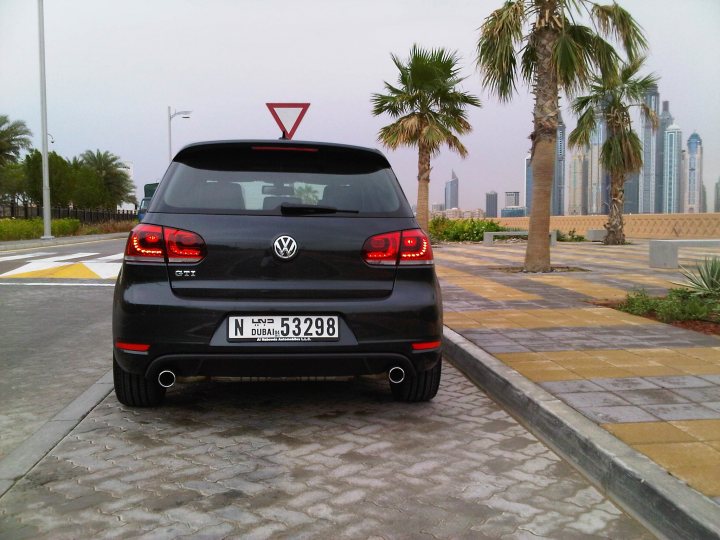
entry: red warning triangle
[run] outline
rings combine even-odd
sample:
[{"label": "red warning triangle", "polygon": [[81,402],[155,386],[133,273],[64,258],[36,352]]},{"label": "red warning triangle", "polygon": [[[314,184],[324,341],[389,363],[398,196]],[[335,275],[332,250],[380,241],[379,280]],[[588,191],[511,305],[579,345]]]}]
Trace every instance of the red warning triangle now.
[{"label": "red warning triangle", "polygon": [[305,115],[311,103],[266,103],[266,104],[277,124],[280,128],[283,134],[284,138],[291,139],[295,133],[298,127]]}]

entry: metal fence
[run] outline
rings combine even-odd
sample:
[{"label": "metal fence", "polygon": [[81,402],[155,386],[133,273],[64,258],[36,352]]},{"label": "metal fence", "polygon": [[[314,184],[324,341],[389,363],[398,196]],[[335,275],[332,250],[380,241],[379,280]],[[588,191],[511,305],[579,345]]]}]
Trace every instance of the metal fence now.
[{"label": "metal fence", "polygon": [[[78,219],[82,223],[94,223],[110,221],[125,221],[137,219],[137,213],[132,210],[119,210],[115,211],[103,210],[90,210],[75,208],[51,208],[51,215],[53,219],[68,218]],[[43,206],[28,206],[18,205],[16,206],[0,206],[0,217],[22,219],[30,219],[43,216]]]}]

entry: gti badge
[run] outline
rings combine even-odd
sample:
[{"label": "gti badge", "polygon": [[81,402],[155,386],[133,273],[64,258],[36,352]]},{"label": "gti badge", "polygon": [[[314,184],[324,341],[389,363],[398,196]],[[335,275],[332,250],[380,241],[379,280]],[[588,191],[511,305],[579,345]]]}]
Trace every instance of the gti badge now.
[{"label": "gti badge", "polygon": [[296,241],[290,236],[285,235],[277,238],[273,243],[273,249],[276,256],[281,259],[286,260],[292,259],[297,253],[298,246]]},{"label": "gti badge", "polygon": [[194,270],[175,270],[175,276],[178,277],[196,277],[196,271]]}]

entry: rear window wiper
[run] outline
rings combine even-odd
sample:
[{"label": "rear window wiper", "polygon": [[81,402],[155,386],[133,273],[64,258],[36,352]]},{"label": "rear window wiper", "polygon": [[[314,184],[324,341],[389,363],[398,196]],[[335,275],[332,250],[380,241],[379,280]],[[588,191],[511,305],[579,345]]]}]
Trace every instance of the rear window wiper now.
[{"label": "rear window wiper", "polygon": [[296,215],[305,214],[322,214],[345,213],[352,213],[356,214],[360,211],[351,209],[340,209],[329,206],[321,206],[304,204],[282,203],[280,207],[282,214]]}]

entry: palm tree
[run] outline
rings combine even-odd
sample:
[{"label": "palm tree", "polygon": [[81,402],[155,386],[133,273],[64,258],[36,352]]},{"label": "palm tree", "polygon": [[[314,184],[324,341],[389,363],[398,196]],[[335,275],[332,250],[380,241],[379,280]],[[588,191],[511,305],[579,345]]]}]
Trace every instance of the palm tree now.
[{"label": "palm tree", "polygon": [[23,121],[18,121],[10,122],[8,115],[0,115],[0,166],[10,163],[15,163],[19,159],[20,153],[23,149],[28,149],[32,146],[30,138],[32,134]]},{"label": "palm tree", "polygon": [[80,160],[87,166],[94,170],[101,179],[104,192],[104,205],[106,208],[113,209],[124,202],[131,202],[135,199],[132,194],[134,187],[132,182],[126,170],[127,168],[122,162],[119,157],[107,151],[102,152],[98,150],[94,152],[87,150],[80,156]]},{"label": "palm tree", "polygon": [[437,154],[443,144],[464,158],[468,152],[457,136],[469,133],[472,129],[467,119],[467,106],[481,107],[478,97],[456,88],[465,79],[460,77],[458,65],[460,60],[456,52],[449,52],[442,48],[426,50],[414,44],[405,62],[393,54],[392,59],[399,72],[397,87],[385,82],[386,94],[372,94],[373,115],[389,114],[396,121],[380,129],[378,139],[383,145],[394,150],[401,146],[418,147],[418,183],[417,218],[420,226],[427,232],[429,223],[429,190],[431,157]]},{"label": "palm tree", "polygon": [[[586,87],[594,71],[609,72],[618,61],[618,55],[606,38],[619,41],[631,61],[648,46],[641,29],[629,13],[616,4],[600,5],[590,0],[507,0],[503,5],[488,16],[483,23],[477,47],[477,65],[482,75],[483,85],[495,93],[501,101],[509,101],[514,94],[518,76],[531,87],[535,97],[531,155],[532,159],[533,188],[529,232],[524,269],[531,272],[551,271],[549,239],[551,187],[553,181],[560,89],[571,95]],[[575,22],[586,15],[590,17],[592,28]]]},{"label": "palm tree", "polygon": [[641,56],[608,73],[593,77],[590,87],[590,94],[575,99],[572,105],[572,110],[578,117],[577,126],[570,135],[568,140],[571,147],[587,146],[596,128],[599,118],[607,125],[607,137],[602,146],[600,159],[603,166],[610,175],[610,202],[604,244],[617,245],[625,243],[623,215],[624,195],[624,184],[628,174],[639,171],[642,166],[642,144],[638,136],[632,129],[630,107],[640,107],[643,113],[649,118],[653,128],[657,127],[658,120],[656,114],[644,101],[645,93],[659,80],[653,74],[641,78],[637,75],[644,61]]}]

